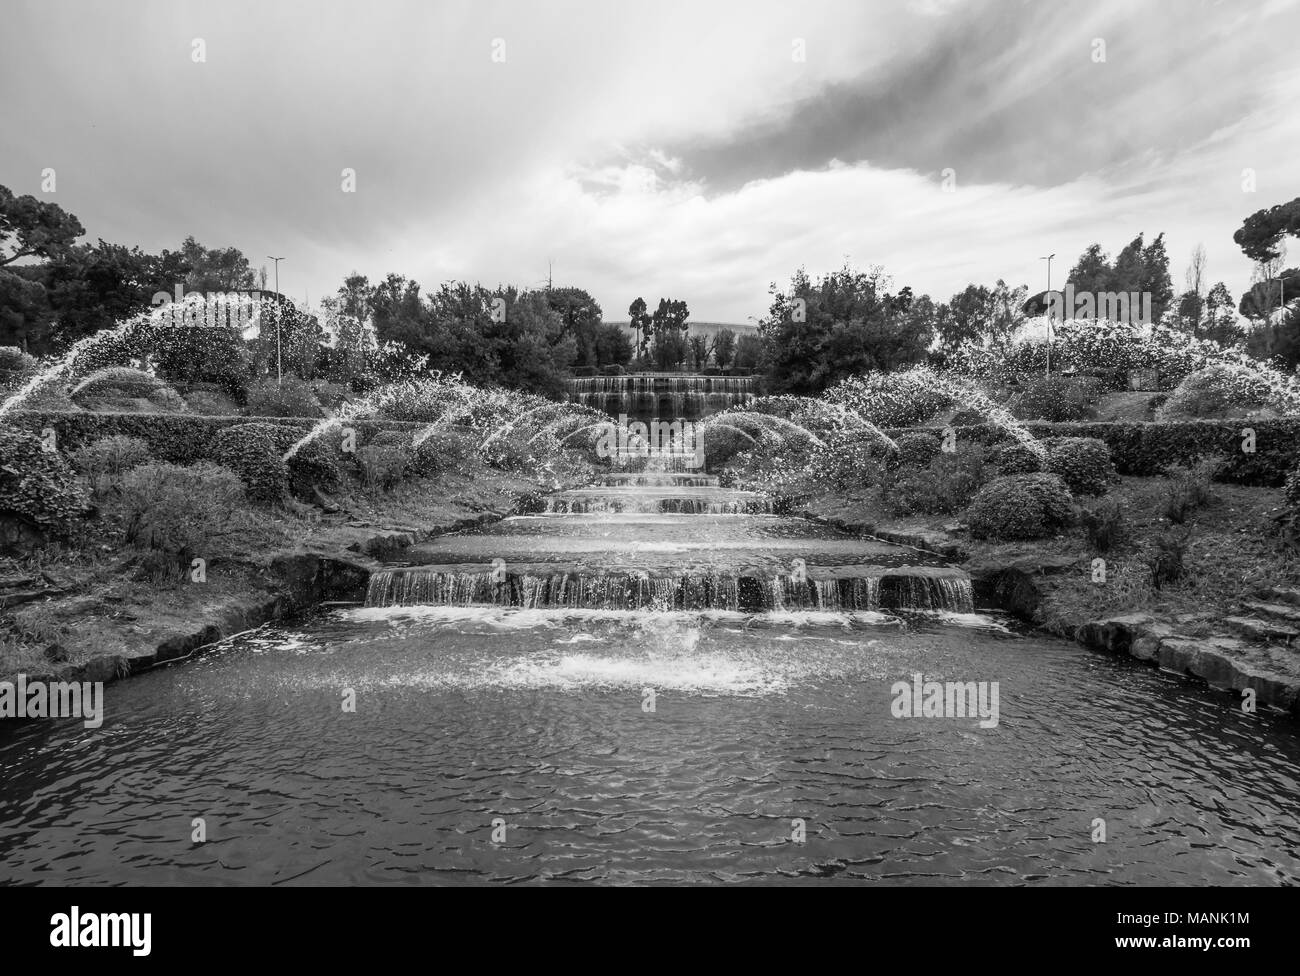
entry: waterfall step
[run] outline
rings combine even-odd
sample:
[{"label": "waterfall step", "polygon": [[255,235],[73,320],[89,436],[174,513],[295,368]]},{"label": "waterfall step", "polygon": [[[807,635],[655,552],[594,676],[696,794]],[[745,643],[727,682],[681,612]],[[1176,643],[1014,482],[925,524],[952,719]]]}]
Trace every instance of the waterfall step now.
[{"label": "waterfall step", "polygon": [[481,564],[434,565],[381,571],[372,575],[366,601],[367,606],[422,605],[500,605],[535,609],[550,608],[691,610],[717,609],[748,612],[783,609],[866,610],[946,610],[971,613],[973,606],[970,578],[962,571],[951,567],[823,567],[797,578],[789,575],[750,575],[742,573],[661,575],[645,573],[594,572],[546,563],[501,565]]},{"label": "waterfall step", "polygon": [[718,476],[682,472],[624,471],[622,472],[611,472],[602,476],[600,480],[600,487],[700,487],[721,488]]},{"label": "waterfall step", "polygon": [[560,491],[541,499],[542,510],[549,513],[652,512],[691,514],[762,514],[772,512],[772,500],[761,492],[726,489],[714,486],[649,486],[617,485]]}]

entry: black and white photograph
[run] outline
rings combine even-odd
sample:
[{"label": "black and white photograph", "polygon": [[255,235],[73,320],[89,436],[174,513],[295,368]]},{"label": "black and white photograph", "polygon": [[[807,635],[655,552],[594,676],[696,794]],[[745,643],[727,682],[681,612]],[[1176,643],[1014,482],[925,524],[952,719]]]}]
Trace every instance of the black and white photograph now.
[{"label": "black and white photograph", "polygon": [[291,888],[288,911],[319,889],[422,887],[622,887],[1113,888],[1089,926],[1113,957],[1250,959],[1249,902],[1188,890],[1297,887],[1300,877],[1300,264],[1300,0],[535,0],[0,0],[0,888],[63,888],[61,908],[11,940],[126,960],[150,956],[150,914],[114,917],[107,890],[166,888],[156,912],[221,889]]}]

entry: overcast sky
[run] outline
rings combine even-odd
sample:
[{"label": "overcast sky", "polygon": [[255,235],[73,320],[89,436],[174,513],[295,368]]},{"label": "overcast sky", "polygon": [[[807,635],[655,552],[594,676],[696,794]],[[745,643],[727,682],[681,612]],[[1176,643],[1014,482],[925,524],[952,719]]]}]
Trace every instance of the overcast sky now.
[{"label": "overcast sky", "polygon": [[[1224,279],[1237,298],[1251,274],[1231,235],[1250,212],[1300,196],[1300,73],[1295,56],[1300,7],[1294,0],[1172,0],[828,2],[557,0],[530,2],[177,2],[6,0],[0,20],[0,184],[39,196],[42,169],[57,171],[56,202],[79,217],[90,236],[158,251],[192,234],[207,246],[237,245],[258,266],[281,254],[281,289],[313,303],[355,269],[376,279],[396,270],[431,288],[447,278],[538,286],[553,260],[556,283],[587,287],[615,321],[636,296],[685,298],[696,320],[744,322],[767,311],[769,286],[803,265],[814,274],[843,265],[882,265],[897,283],[942,300],[970,282],[1044,285],[1043,255],[1055,251],[1054,284],[1093,240],[1113,254],[1139,232],[1166,232],[1176,289],[1194,244],[1205,243],[1210,281]],[[356,193],[341,191],[343,168],[356,170]],[[1244,169],[1254,169],[1258,192],[1243,192]],[[943,192],[943,170],[955,171],[956,192]],[[193,61],[194,39],[203,39],[206,62]]]}]

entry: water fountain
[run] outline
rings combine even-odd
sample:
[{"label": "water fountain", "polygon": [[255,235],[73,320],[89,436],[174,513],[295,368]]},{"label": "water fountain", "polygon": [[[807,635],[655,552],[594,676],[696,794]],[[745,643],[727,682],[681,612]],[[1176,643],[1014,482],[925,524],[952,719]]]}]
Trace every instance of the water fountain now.
[{"label": "water fountain", "polygon": [[[800,610],[873,613],[882,610],[944,610],[968,614],[973,608],[970,583],[964,572],[872,540],[851,538],[801,520],[773,515],[773,500],[763,492],[721,487],[718,476],[698,468],[692,442],[714,430],[733,430],[752,441],[758,436],[826,447],[818,433],[789,418],[746,409],[754,400],[750,379],[649,374],[573,380],[572,395],[584,413],[601,404],[641,432],[620,439],[607,468],[590,486],[553,492],[532,509],[493,526],[442,536],[403,555],[411,564],[374,573],[367,596],[367,606],[493,606],[527,610],[634,611],[638,612],[719,611],[766,614]],[[892,447],[889,437],[850,408],[807,402],[805,409],[821,411],[830,429],[866,434]],[[562,406],[542,403],[511,416],[485,436],[483,449],[520,426],[543,423]],[[651,414],[648,424],[628,420],[640,409],[683,411]],[[609,421],[582,425],[576,432],[602,427],[605,434],[618,426]],[[674,433],[661,443],[657,435],[665,427]]]},{"label": "water fountain", "polygon": [[202,328],[217,329],[238,329],[247,336],[258,329],[260,321],[260,305],[250,305],[246,297],[237,293],[205,295],[194,293],[175,303],[166,303],[131,317],[113,328],[100,331],[74,342],[64,355],[38,373],[0,404],[0,418],[20,408],[33,394],[58,378],[75,376],[87,368],[95,368],[94,354],[119,342],[130,344],[132,350],[145,355],[169,330]]}]

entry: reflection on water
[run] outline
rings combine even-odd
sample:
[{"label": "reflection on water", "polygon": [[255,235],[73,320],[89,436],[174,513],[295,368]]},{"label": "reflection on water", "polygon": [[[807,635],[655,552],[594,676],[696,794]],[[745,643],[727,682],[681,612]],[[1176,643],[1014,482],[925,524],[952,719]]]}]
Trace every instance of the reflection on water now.
[{"label": "reflection on water", "polygon": [[[1230,711],[1221,695],[1125,661],[1007,630],[987,617],[800,611],[756,617],[734,612],[524,611],[501,607],[406,607],[336,612],[291,632],[266,630],[237,639],[205,657],[108,687],[105,726],[96,732],[73,721],[0,727],[0,879],[11,882],[324,883],[465,881],[752,882],[1263,884],[1300,882],[1300,750],[1290,721]],[[1002,692],[999,726],[982,730],[975,719],[894,719],[889,686],[918,672],[928,680],[998,681]],[[207,821],[208,842],[190,843],[195,817]],[[1107,843],[1091,842],[1094,819],[1106,820]],[[508,824],[504,843],[492,843],[492,820]],[[790,841],[794,820],[806,823],[806,843]],[[355,693],[356,713],[342,709],[348,688]]]}]

